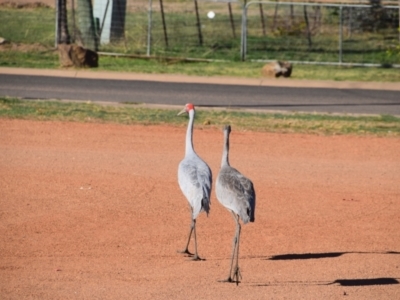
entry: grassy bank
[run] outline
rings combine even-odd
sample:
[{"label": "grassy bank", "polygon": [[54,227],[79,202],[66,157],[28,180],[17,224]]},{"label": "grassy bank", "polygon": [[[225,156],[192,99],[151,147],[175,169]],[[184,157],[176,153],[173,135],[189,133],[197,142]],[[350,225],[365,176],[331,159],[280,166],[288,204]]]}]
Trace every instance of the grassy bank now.
[{"label": "grassy bank", "polygon": [[[104,71],[127,72],[151,74],[177,74],[203,76],[218,76],[248,78],[261,78],[261,69],[264,63],[250,62],[196,62],[172,61],[157,59],[146,59],[119,57],[100,56],[99,68],[87,70],[94,72]],[[292,77],[287,79],[282,78],[277,80],[289,80],[293,79],[312,80],[357,81],[372,82],[400,82],[400,70],[393,68],[343,67],[337,66],[301,65],[294,65]],[[54,50],[41,50],[19,51],[5,50],[7,51],[0,51],[0,67],[30,68],[49,69],[59,69],[59,62],[58,53]]]},{"label": "grassy bank", "polygon": [[[384,136],[400,136],[400,118],[389,116],[344,116],[323,114],[283,113],[256,113],[228,110],[197,109],[196,122],[196,127],[221,127],[226,124],[230,124],[238,130],[248,130],[268,132],[320,134],[325,135],[343,135],[341,134]],[[150,108],[139,105],[128,104],[110,105],[101,105],[88,102],[84,103],[80,102],[46,101],[21,100],[13,98],[4,98],[0,99],[0,118],[23,119],[49,121],[70,121],[127,124],[160,125],[167,124],[175,126],[184,126],[188,123],[186,117],[177,117],[178,109],[166,109]]]}]

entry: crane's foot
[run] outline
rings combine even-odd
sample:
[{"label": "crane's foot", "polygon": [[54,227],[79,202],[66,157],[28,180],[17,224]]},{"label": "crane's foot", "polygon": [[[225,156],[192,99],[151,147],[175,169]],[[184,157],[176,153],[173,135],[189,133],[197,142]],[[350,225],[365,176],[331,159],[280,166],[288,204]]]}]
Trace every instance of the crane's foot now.
[{"label": "crane's foot", "polygon": [[237,286],[240,282],[237,278],[237,280],[232,279],[232,277],[228,277],[228,278],[223,280],[219,280],[219,282],[230,283],[236,283]]},{"label": "crane's foot", "polygon": [[236,282],[236,286],[237,285],[239,284],[242,277],[240,272],[239,267],[236,267],[234,272],[233,275],[233,282]]},{"label": "crane's foot", "polygon": [[206,259],[200,258],[197,254],[195,255],[191,258],[191,260],[196,261],[203,261]]},{"label": "crane's foot", "polygon": [[189,251],[187,248],[183,250],[178,250],[177,252],[182,254],[186,254],[186,256],[194,256],[194,254],[190,252]]},{"label": "crane's foot", "polygon": [[237,286],[241,281],[240,281],[242,278],[240,271],[238,267],[236,267],[233,273],[233,277],[229,276],[227,279],[223,280],[219,280],[219,282],[225,282],[232,283],[236,283]]},{"label": "crane's foot", "polygon": [[183,249],[185,250],[178,250],[177,252],[182,254],[186,254],[187,257],[191,257],[191,260],[196,261],[202,261],[206,259],[204,259],[199,257],[198,254],[194,254],[189,251],[188,249]]},{"label": "crane's foot", "polygon": [[233,282],[232,278],[230,277],[226,278],[228,279],[218,280],[218,282],[226,282],[230,283]]}]

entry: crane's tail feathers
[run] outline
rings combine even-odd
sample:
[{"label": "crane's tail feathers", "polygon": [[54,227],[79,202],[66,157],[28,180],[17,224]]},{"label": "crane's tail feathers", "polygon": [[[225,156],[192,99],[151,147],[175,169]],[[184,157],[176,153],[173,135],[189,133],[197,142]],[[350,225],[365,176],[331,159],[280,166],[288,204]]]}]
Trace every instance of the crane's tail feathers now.
[{"label": "crane's tail feathers", "polygon": [[203,197],[201,201],[201,209],[207,213],[207,216],[210,210],[210,206],[211,202],[210,200],[211,196],[211,186],[210,186],[205,187],[204,185],[203,190]]},{"label": "crane's tail feathers", "polygon": [[208,199],[207,198],[203,198],[202,201],[202,210],[203,210],[207,213],[207,217],[208,216],[210,209],[210,203]]}]

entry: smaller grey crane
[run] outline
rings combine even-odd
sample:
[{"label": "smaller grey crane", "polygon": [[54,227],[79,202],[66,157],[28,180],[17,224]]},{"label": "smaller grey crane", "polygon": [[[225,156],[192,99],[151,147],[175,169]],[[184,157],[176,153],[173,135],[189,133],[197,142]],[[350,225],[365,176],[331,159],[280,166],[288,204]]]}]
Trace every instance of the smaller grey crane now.
[{"label": "smaller grey crane", "polygon": [[[235,282],[238,286],[241,276],[238,263],[239,259],[239,247],[241,227],[239,217],[243,223],[254,222],[256,196],[252,181],[244,176],[237,170],[229,165],[229,135],[231,131],[230,124],[224,127],[224,145],[220,171],[217,177],[216,184],[216,196],[220,203],[231,212],[236,224],[236,231],[234,236],[231,263],[228,278],[221,281],[226,282]],[[233,266],[235,257],[236,257],[235,266]]]},{"label": "smaller grey crane", "polygon": [[187,243],[185,249],[179,252],[192,256],[188,249],[192,234],[194,234],[194,239],[195,253],[192,259],[195,260],[202,260],[198,255],[197,248],[196,225],[196,219],[201,212],[204,211],[208,214],[210,209],[210,200],[212,185],[212,173],[210,167],[195,153],[193,146],[193,128],[195,113],[194,104],[188,103],[182,111],[178,115],[185,113],[189,114],[189,120],[186,135],[185,158],[179,163],[178,172],[178,180],[180,188],[187,199],[190,207],[192,220]]}]

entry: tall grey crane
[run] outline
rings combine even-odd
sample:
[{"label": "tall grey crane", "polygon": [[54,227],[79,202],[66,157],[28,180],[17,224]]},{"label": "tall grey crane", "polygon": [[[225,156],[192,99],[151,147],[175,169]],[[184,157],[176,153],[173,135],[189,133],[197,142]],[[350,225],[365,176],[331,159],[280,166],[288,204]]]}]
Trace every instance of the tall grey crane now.
[{"label": "tall grey crane", "polygon": [[[256,196],[252,181],[244,176],[237,170],[229,165],[229,135],[231,131],[230,124],[224,127],[224,145],[220,171],[217,177],[216,184],[216,196],[220,203],[231,212],[236,223],[236,231],[234,236],[231,263],[228,278],[221,281],[226,282],[235,282],[238,286],[241,275],[239,269],[239,247],[241,227],[239,217],[243,223],[254,222]],[[235,266],[233,267],[234,257],[236,256]]]},{"label": "tall grey crane", "polygon": [[204,211],[208,214],[210,209],[210,200],[212,185],[212,173],[209,167],[196,153],[193,147],[193,128],[195,113],[194,104],[188,103],[178,115],[185,113],[189,114],[189,120],[186,135],[185,158],[179,163],[178,172],[178,179],[179,185],[184,195],[187,199],[189,203],[191,214],[191,224],[187,243],[185,249],[179,252],[192,256],[188,249],[192,234],[194,234],[194,239],[195,253],[192,259],[195,260],[202,260],[198,255],[197,248],[196,225],[196,219],[201,212]]}]

